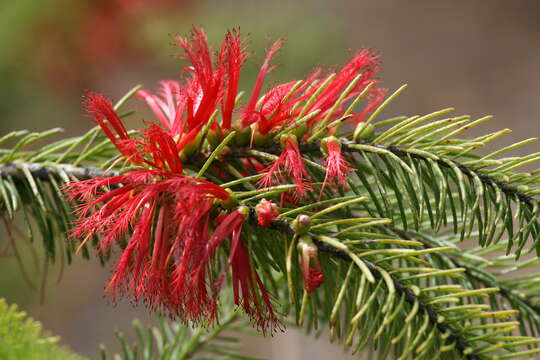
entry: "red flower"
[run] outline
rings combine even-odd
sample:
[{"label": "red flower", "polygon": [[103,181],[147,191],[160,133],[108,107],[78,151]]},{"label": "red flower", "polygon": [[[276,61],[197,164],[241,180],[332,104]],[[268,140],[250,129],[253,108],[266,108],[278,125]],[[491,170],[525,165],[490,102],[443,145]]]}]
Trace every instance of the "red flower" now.
[{"label": "red flower", "polygon": [[183,116],[187,103],[187,98],[181,90],[181,84],[175,81],[170,80],[160,82],[161,87],[158,91],[158,95],[156,95],[144,90],[138,90],[137,95],[143,99],[170,135],[174,137],[181,133],[182,127]]},{"label": "red flower", "polygon": [[269,227],[271,223],[275,220],[279,213],[277,205],[270,200],[262,199],[259,203],[255,208],[255,210],[258,216],[258,224],[265,227]]},{"label": "red flower", "polygon": [[[214,56],[208,45],[204,30],[194,28],[188,38],[175,37],[176,43],[184,52],[178,56],[191,64],[184,68],[187,77],[183,82],[163,81],[157,95],[141,89],[138,93],[162,125],[152,123],[132,137],[111,105],[103,96],[90,93],[86,100],[87,109],[126,160],[139,167],[114,177],[104,177],[68,184],[67,191],[70,199],[80,202],[76,209],[77,220],[70,237],[82,239],[81,246],[94,236],[100,235],[99,249],[104,253],[120,248],[121,253],[106,289],[112,296],[127,295],[136,301],[142,300],[152,308],[163,308],[184,321],[211,322],[217,317],[217,297],[227,274],[231,268],[235,303],[243,308],[257,326],[264,330],[277,324],[270,297],[255,270],[256,266],[240,236],[248,209],[241,207],[227,214],[234,199],[226,189],[206,180],[186,176],[183,160],[206,144],[215,147],[232,128],[239,131],[230,144],[245,145],[251,140],[257,144],[268,144],[279,135],[283,152],[264,169],[257,158],[243,157],[244,171],[266,171],[258,185],[265,187],[286,183],[292,179],[297,186],[296,191],[282,195],[282,201],[295,202],[310,190],[310,178],[297,142],[304,140],[345,113],[345,103],[372,86],[367,93],[368,105],[360,112],[352,115],[353,121],[359,121],[383,100],[384,92],[372,84],[379,69],[378,57],[367,50],[360,51],[338,72],[321,76],[321,70],[314,71],[306,80],[283,83],[263,92],[264,79],[274,67],[270,61],[283,43],[279,39],[269,48],[249,99],[236,119],[234,115],[241,69],[248,55],[238,31],[229,32]],[[323,188],[328,184],[346,186],[347,175],[351,170],[337,139],[329,137],[321,144],[327,169]],[[305,289],[310,293],[325,280],[317,258],[317,249],[310,241],[303,239],[299,244]],[[263,199],[256,209],[260,226],[268,226],[278,217],[277,205]],[[230,243],[227,263],[215,278],[213,261],[219,247],[226,241]],[[327,129],[327,135],[335,130]]]},{"label": "red flower", "polygon": [[322,188],[321,189],[321,195],[327,183],[333,185],[331,186],[339,185],[346,189],[347,189],[347,177],[349,172],[353,171],[353,169],[349,167],[349,163],[344,157],[341,150],[341,145],[338,139],[332,136],[324,139],[321,143],[324,156],[324,166],[326,169],[326,173]]},{"label": "red flower", "polygon": [[[132,171],[123,175],[107,178],[101,178],[71,183],[68,188],[70,199],[83,202],[77,209],[76,214],[78,219],[71,233],[72,238],[87,239],[98,234],[103,235],[99,245],[100,252],[108,252],[116,244],[120,245],[121,241],[128,236],[129,229],[132,233],[122,254],[107,288],[115,299],[117,292],[130,294],[135,301],[142,297],[151,305],[168,307],[168,286],[159,286],[160,281],[170,282],[168,273],[169,269],[181,268],[189,264],[197,265],[202,255],[193,249],[199,248],[204,245],[204,233],[208,231],[208,218],[212,209],[212,199],[227,200],[230,195],[219,186],[200,179],[194,179],[170,172],[144,169]],[[152,229],[154,229],[154,237],[153,250],[150,246]],[[155,218],[159,219],[153,228],[153,222]]]},{"label": "red flower", "polygon": [[[264,331],[268,330],[273,331],[279,324],[268,293],[259,277],[253,269],[250,257],[240,237],[243,224],[249,210],[241,207],[223,218],[207,243],[205,255],[200,260],[194,279],[198,285],[191,287],[200,291],[189,294],[188,310],[197,309],[201,304],[206,304],[210,312],[208,317],[213,318],[215,314],[213,311],[216,307],[216,295],[220,290],[229,267],[232,267],[232,274],[234,298],[235,304],[241,306],[247,315],[251,317],[257,327]],[[228,237],[230,241],[230,251],[227,263],[212,288],[215,296],[210,296],[206,291],[204,280],[209,261],[218,246]],[[184,289],[174,289],[180,293]]]},{"label": "red flower", "polygon": [[244,110],[244,116],[242,122],[242,126],[244,127],[248,126],[257,121],[256,110],[256,104],[259,98],[265,78],[270,71],[274,69],[275,66],[270,66],[270,61],[277,51],[281,48],[282,44],[282,40],[278,40],[274,42],[268,51],[262,66],[261,67],[254,86],[250,99],[247,105]]},{"label": "red flower", "polygon": [[[246,212],[237,210],[222,218],[214,232],[210,231],[213,215],[218,212],[213,201],[227,202],[231,194],[221,187],[205,180],[183,176],[183,165],[174,139],[156,124],[150,124],[136,140],[131,139],[122,123],[110,104],[101,95],[90,94],[87,99],[88,111],[93,115],[117,148],[133,162],[146,168],[132,170],[121,175],[74,182],[67,185],[68,199],[80,202],[75,212],[78,219],[71,231],[71,237],[82,239],[81,247],[93,236],[100,235],[99,250],[105,253],[111,251],[117,244],[122,250],[106,289],[114,300],[120,295],[128,295],[134,301],[142,300],[150,307],[163,309],[185,321],[211,323],[216,316],[217,296],[229,268],[232,267],[236,303],[241,306],[260,328],[264,330],[277,323],[268,294],[257,275],[253,272],[247,251],[239,238]],[[231,248],[228,262],[215,283],[209,283],[209,263],[218,247],[226,239],[231,239]],[[237,295],[240,287],[242,296]]]},{"label": "red flower", "polygon": [[242,306],[246,314],[248,314],[254,322],[256,327],[264,332],[267,330],[273,331],[276,327],[281,327],[273,310],[271,299],[260,278],[254,270],[251,265],[249,254],[245,246],[239,238],[232,261],[232,273],[234,298],[235,304]]},{"label": "red flower", "polygon": [[232,125],[232,117],[235,105],[241,69],[248,55],[244,48],[239,31],[228,32],[222,44],[221,49],[215,62],[213,60],[207,42],[207,37],[203,30],[194,28],[190,38],[175,37],[176,45],[182,48],[184,53],[177,57],[190,61],[191,65],[185,68],[191,75],[184,85],[174,81],[163,81],[157,96],[145,90],[138,91],[138,95],[144,99],[157,117],[173,136],[186,133],[185,139],[180,143],[184,144],[191,141],[208,122],[220,103],[222,113],[222,122],[219,128],[223,130],[230,130]]},{"label": "red flower", "polygon": [[85,103],[88,114],[99,124],[103,131],[111,140],[121,153],[127,158],[135,162],[139,162],[140,158],[138,157],[134,141],[130,139],[126,129],[121,120],[113,108],[111,103],[100,94],[89,92],[85,98]]},{"label": "red flower", "polygon": [[[278,85],[271,89],[259,99],[260,90],[264,79],[267,73],[271,68],[269,64],[270,59],[281,46],[281,42],[276,42],[270,49],[257,79],[255,87],[250,100],[244,111],[243,127],[256,123],[258,131],[263,135],[273,130],[278,130],[284,124],[308,114],[318,111],[318,114],[310,119],[307,124],[309,129],[329,115],[328,122],[337,119],[344,113],[344,106],[347,101],[357,96],[371,83],[377,84],[375,76],[379,70],[378,56],[367,50],[360,51],[338,73],[331,73],[319,79],[320,70],[313,71],[312,75],[298,85],[297,81]],[[354,121],[361,121],[363,117],[381,102],[386,91],[373,85],[367,94],[368,106],[360,113],[353,116]],[[355,80],[355,84],[341,101],[339,106],[335,107],[336,103],[346,89]],[[316,94],[312,102],[305,105],[294,107],[297,103],[309,99]]]},{"label": "red flower", "polygon": [[[379,56],[365,49],[358,52],[340,71],[336,73],[334,78],[330,80],[328,84],[309,108],[308,108],[306,114],[317,109],[322,110],[317,116],[309,121],[310,126],[323,119],[331,111],[333,111],[332,119],[336,119],[342,115],[345,102],[357,96],[371,83],[377,84],[375,77],[380,68]],[[385,91],[374,86],[368,91],[368,95],[372,100],[369,106],[369,111],[376,105],[374,99],[375,97],[379,102],[383,100],[378,96],[370,96],[369,94],[379,94],[384,96]],[[352,81],[358,77],[357,81],[341,104],[337,109],[332,109],[342,93]],[[321,87],[329,77],[334,74],[330,74],[319,82]],[[360,117],[355,117],[356,122],[363,119]],[[367,112],[363,111],[362,116]]]},{"label": "red flower", "polygon": [[231,130],[233,110],[235,106],[235,102],[238,91],[238,85],[242,66],[248,55],[243,46],[244,46],[238,30],[234,31],[228,32],[222,45],[220,58],[227,73],[227,83],[226,94],[223,99],[221,107],[222,113],[222,128],[225,130]]},{"label": "red flower", "polygon": [[298,146],[297,140],[294,136],[286,136],[282,142],[284,149],[280,156],[268,169],[264,177],[259,180],[259,184],[263,187],[269,187],[277,183],[285,183],[287,177],[291,177],[295,182],[297,186],[296,191],[297,197],[302,197],[306,191],[310,189],[309,183],[309,175],[305,169],[303,159]]}]

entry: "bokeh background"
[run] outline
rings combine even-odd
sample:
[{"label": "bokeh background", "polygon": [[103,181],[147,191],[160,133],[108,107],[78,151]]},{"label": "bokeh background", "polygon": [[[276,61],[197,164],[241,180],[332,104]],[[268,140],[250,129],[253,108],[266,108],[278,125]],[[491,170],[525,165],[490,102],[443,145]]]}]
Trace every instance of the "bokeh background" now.
[{"label": "bokeh background", "polygon": [[[384,54],[384,67],[381,75],[386,87],[392,90],[406,82],[410,86],[383,115],[388,116],[422,114],[454,105],[457,113],[479,117],[492,113],[496,119],[482,128],[470,130],[472,135],[509,127],[514,133],[499,142],[498,146],[539,134],[540,94],[540,0],[444,1],[420,0],[341,1],[139,0],[0,0],[0,134],[19,129],[41,130],[62,126],[67,136],[80,134],[92,125],[83,117],[80,99],[85,90],[92,89],[117,99],[138,83],[153,90],[159,80],[178,77],[184,65],[173,57],[179,51],[170,45],[170,34],[186,34],[192,25],[201,25],[206,29],[211,43],[218,44],[227,29],[240,26],[242,33],[250,34],[250,47],[257,54],[249,59],[242,81],[248,90],[267,47],[277,37],[285,37],[288,43],[275,60],[282,65],[270,75],[273,82],[304,77],[315,66],[336,66],[346,61],[355,50],[368,46]],[[18,304],[75,351],[94,359],[98,358],[98,343],[114,346],[113,328],[129,333],[132,319],[136,316],[147,322],[151,320],[144,308],[125,303],[112,306],[103,297],[103,285],[110,272],[95,261],[76,260],[74,265],[65,270],[59,281],[60,267],[48,268],[45,302],[40,304],[40,295],[26,284],[13,257],[2,251],[0,255],[0,296]],[[315,341],[291,330],[270,339],[244,338],[245,353],[283,360],[303,358],[318,359],[353,359],[336,345],[328,345],[326,339]],[[43,269],[39,267],[28,269],[40,279]],[[7,240],[2,228],[0,234],[0,251]],[[141,107],[135,100],[127,105],[135,110]],[[531,145],[527,152],[539,151],[538,145]]]}]

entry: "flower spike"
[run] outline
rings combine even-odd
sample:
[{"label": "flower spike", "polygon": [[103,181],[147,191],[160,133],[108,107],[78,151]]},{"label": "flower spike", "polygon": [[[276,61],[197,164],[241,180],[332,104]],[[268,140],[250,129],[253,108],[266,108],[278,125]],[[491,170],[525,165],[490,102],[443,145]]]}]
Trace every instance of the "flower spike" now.
[{"label": "flower spike", "polygon": [[[270,164],[261,164],[261,157],[251,155],[238,159],[243,166],[233,175],[251,176],[255,173],[264,173],[257,186],[266,187],[294,182],[296,190],[281,194],[281,203],[296,203],[311,190],[311,179],[299,146],[300,141],[327,136],[321,143],[326,172],[321,194],[327,185],[333,189],[338,186],[346,187],[348,173],[352,170],[342,153],[340,141],[334,137],[336,120],[346,117],[358,122],[382,102],[385,91],[378,88],[379,57],[368,50],[359,51],[342,69],[324,75],[319,68],[306,78],[275,85],[264,92],[263,86],[269,72],[276,67],[270,63],[284,42],[277,40],[268,50],[246,105],[235,111],[241,69],[249,54],[238,29],[228,32],[216,53],[211,50],[205,32],[194,27],[188,37],[175,36],[175,43],[183,51],[179,58],[188,61],[180,81],[162,81],[156,93],[141,89],[137,94],[154,114],[157,123],[146,123],[144,128],[131,135],[109,101],[99,94],[89,93],[85,101],[86,108],[118,150],[136,169],[128,168],[119,175],[72,182],[64,188],[68,199],[77,203],[74,214],[76,218],[69,237],[80,240],[80,249],[94,236],[99,236],[98,249],[104,255],[116,250],[120,252],[106,289],[113,301],[122,296],[143,302],[151,308],[164,310],[181,321],[210,324],[217,320],[218,296],[227,276],[231,275],[234,301],[252,320],[257,327],[265,331],[280,326],[270,296],[256,271],[257,263],[248,250],[244,230],[250,209],[238,205],[237,196],[230,190],[201,177],[207,175],[218,176],[220,184],[231,172],[213,163],[207,173],[192,177],[194,162],[184,163],[205,154],[222,151],[218,147],[228,135],[227,154],[235,147],[258,146],[270,146],[278,137],[283,151]],[[318,260],[317,249],[307,236],[311,218],[301,214],[292,224],[300,241],[298,246],[305,290],[312,293],[325,279]],[[279,215],[278,207],[270,200],[262,199],[255,209],[258,226],[271,227]],[[228,259],[221,269],[216,269],[214,260],[224,244],[228,244]],[[345,104],[354,98],[354,105],[366,95],[367,105],[357,113],[351,104],[345,111]]]}]

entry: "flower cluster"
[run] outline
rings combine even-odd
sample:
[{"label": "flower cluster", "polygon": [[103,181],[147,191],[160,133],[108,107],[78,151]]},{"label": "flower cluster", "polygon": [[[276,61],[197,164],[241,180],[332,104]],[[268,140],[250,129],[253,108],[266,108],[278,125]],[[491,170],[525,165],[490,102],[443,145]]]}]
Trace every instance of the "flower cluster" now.
[{"label": "flower cluster", "polygon": [[[265,329],[277,322],[269,296],[261,281],[253,271],[247,251],[240,238],[241,230],[247,213],[238,209],[222,216],[218,205],[230,203],[232,199],[231,193],[218,185],[202,179],[185,176],[180,154],[183,148],[171,135],[156,124],[150,124],[137,139],[130,136],[110,103],[99,94],[89,94],[86,99],[86,108],[125,158],[139,168],[117,176],[96,178],[69,183],[67,190],[69,198],[80,203],[75,212],[78,219],[71,233],[71,238],[82,239],[81,246],[94,236],[100,234],[99,250],[106,253],[116,244],[122,247],[122,251],[106,289],[115,300],[118,295],[128,294],[134,301],[142,300],[153,308],[161,308],[186,321],[198,322],[203,321],[212,322],[216,316],[217,295],[229,266],[232,267],[235,290],[235,302],[242,306],[260,328]],[[231,242],[228,263],[218,280],[211,284],[208,283],[209,264],[216,250],[227,238]]]},{"label": "flower cluster", "polygon": [[[242,66],[249,55],[238,30],[229,32],[215,55],[210,51],[205,32],[194,28],[189,38],[175,37],[176,45],[184,51],[179,57],[188,61],[183,81],[163,81],[157,94],[141,89],[138,94],[153,112],[161,125],[149,123],[134,136],[129,133],[109,101],[99,94],[89,93],[86,98],[86,108],[121,154],[135,168],[116,176],[73,182],[67,186],[68,199],[79,202],[75,212],[77,220],[71,234],[72,238],[81,239],[81,246],[96,235],[100,235],[99,250],[106,253],[120,247],[121,253],[106,289],[112,296],[127,295],[135,301],[141,300],[154,308],[162,308],[187,322],[213,321],[216,316],[217,296],[230,268],[235,300],[259,327],[267,330],[277,323],[270,296],[254,269],[255,264],[242,238],[242,230],[250,209],[237,205],[231,192],[216,184],[201,178],[189,176],[185,167],[186,159],[204,147],[213,148],[234,130],[238,136],[232,141],[241,146],[266,146],[278,142],[283,152],[274,162],[264,165],[249,157],[243,159],[248,169],[265,172],[259,183],[264,188],[292,178],[296,186],[296,199],[300,198],[312,188],[298,144],[318,133],[328,137],[321,144],[325,157],[327,171],[325,182],[334,186],[345,186],[349,165],[342,155],[339,140],[331,136],[342,119],[351,119],[357,122],[383,99],[384,90],[379,89],[375,76],[379,68],[378,57],[367,50],[360,51],[341,70],[323,75],[321,70],[316,70],[305,80],[280,84],[263,93],[263,86],[266,76],[275,67],[270,62],[283,43],[279,40],[271,46],[261,67],[250,97],[242,107],[238,100],[238,87]],[[306,290],[313,291],[324,280],[318,263],[311,267],[308,259],[317,259],[312,251],[304,252],[302,262],[306,275]],[[256,210],[259,226],[269,226],[278,214],[277,205],[263,199]],[[217,276],[209,268],[218,248],[227,240],[229,244],[228,260]],[[358,100],[365,95],[367,106],[358,113],[353,113],[343,105],[350,99]]]}]

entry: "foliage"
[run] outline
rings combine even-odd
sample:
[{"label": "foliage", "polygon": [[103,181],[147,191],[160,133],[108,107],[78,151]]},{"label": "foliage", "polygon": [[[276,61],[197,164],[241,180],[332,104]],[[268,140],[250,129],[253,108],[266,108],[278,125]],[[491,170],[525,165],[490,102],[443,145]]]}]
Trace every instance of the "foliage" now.
[{"label": "foliage", "polygon": [[206,359],[218,359],[225,360],[229,359],[262,360],[261,358],[256,358],[243,355],[237,352],[238,348],[237,341],[232,332],[246,333],[246,322],[239,319],[238,311],[229,308],[223,321],[210,330],[203,327],[192,328],[188,325],[170,322],[160,317],[158,327],[145,327],[136,319],[133,324],[133,328],[137,337],[135,344],[129,344],[122,333],[115,332],[122,349],[121,353],[111,356],[104,346],[101,350],[101,360],[113,359],[132,360],[136,359],[147,360],[157,359],[161,360]]},{"label": "foliage", "polygon": [[41,324],[26,316],[24,312],[18,311],[16,305],[8,305],[4,299],[0,298],[0,359],[9,360],[53,360],[58,359],[75,360],[84,358],[72,353],[67,349],[58,345],[59,338],[42,332]]}]

